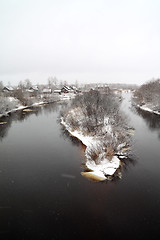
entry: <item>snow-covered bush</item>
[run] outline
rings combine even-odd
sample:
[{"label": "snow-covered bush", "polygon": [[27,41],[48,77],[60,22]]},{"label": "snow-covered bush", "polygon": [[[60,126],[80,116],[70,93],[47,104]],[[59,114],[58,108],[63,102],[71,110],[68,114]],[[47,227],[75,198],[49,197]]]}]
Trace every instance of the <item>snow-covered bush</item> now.
[{"label": "snow-covered bush", "polygon": [[87,154],[96,162],[99,158],[101,152],[105,152],[105,154],[108,159],[112,159],[113,155],[119,151],[118,149],[121,144],[125,145],[125,144],[129,142],[129,136],[126,129],[126,119],[124,115],[120,110],[120,104],[119,100],[111,91],[107,94],[101,93],[98,91],[92,90],[89,92],[78,96],[73,99],[71,104],[67,107],[62,112],[63,119],[72,131],[79,131],[85,135],[96,137],[101,143],[95,147],[95,145],[90,147]]},{"label": "snow-covered bush", "polygon": [[104,120],[106,116],[112,116],[112,120],[115,114],[115,116],[116,116],[119,109],[119,104],[116,100],[114,95],[110,93],[108,94],[102,94],[98,91],[92,90],[87,93],[85,93],[82,95],[76,97],[72,102],[71,106],[74,110],[74,115],[76,112],[76,116],[74,116],[75,121],[80,121],[80,115],[82,119],[83,119],[81,125],[86,132],[90,133],[95,134],[99,133],[99,129],[100,131],[104,125]]},{"label": "snow-covered bush", "polygon": [[136,90],[134,94],[135,100],[135,102],[139,104],[139,105],[150,104],[150,107],[154,106],[152,107],[156,108],[153,110],[160,110],[160,79],[156,79],[158,80],[153,80],[144,84],[140,86],[140,88]]},{"label": "snow-covered bush", "polygon": [[4,113],[8,112],[13,109],[17,107],[19,103],[18,99],[16,99],[12,97],[8,97],[0,96],[0,114],[6,114]]}]

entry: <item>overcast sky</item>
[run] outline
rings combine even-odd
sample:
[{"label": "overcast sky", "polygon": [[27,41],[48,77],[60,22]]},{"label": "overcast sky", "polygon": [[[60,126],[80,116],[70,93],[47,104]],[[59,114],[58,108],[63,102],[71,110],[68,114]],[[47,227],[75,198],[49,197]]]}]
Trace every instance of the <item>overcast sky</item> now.
[{"label": "overcast sky", "polygon": [[160,77],[160,1],[158,0],[0,0],[0,80],[7,84],[9,80],[11,84],[16,84],[21,80],[28,78],[34,83],[46,83],[49,76],[55,76],[59,79],[66,80],[73,83],[77,79],[79,83],[100,82],[120,82],[141,84],[150,79]]}]

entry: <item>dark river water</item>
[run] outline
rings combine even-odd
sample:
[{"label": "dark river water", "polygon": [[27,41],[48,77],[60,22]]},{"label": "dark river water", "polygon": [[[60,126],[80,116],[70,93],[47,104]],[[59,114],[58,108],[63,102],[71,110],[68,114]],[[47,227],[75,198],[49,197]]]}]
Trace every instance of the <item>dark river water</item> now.
[{"label": "dark river water", "polygon": [[126,162],[122,169],[122,179],[116,179],[107,182],[92,182],[82,176],[84,158],[83,147],[79,141],[69,136],[57,120],[62,106],[60,103],[34,108],[32,112],[25,112],[21,111],[14,113],[9,117],[0,120],[8,123],[0,126],[0,239],[26,239],[24,240],[45,239],[49,240],[58,239],[146,239],[159,239],[160,223],[160,148],[160,117],[153,114],[131,109],[130,93],[123,94],[125,98],[122,103],[122,107],[129,119],[130,123],[135,129],[132,150],[134,154],[131,160],[125,160]]}]

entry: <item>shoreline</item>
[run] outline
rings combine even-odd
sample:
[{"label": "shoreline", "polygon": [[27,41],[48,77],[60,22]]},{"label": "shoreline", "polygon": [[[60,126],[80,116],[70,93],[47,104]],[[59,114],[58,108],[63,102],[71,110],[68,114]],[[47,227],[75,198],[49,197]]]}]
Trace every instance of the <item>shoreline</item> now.
[{"label": "shoreline", "polygon": [[138,108],[144,111],[145,111],[156,114],[156,115],[160,115],[160,112],[153,110],[145,105],[139,106],[141,105],[136,105]]},{"label": "shoreline", "polygon": [[40,105],[47,104],[47,102],[37,102],[39,103],[35,103],[31,105],[25,106],[22,105],[17,108],[15,108],[2,114],[0,114],[0,118],[8,116],[8,114],[21,110],[22,110],[36,106]]},{"label": "shoreline", "polygon": [[47,100],[49,101],[45,100],[47,101],[36,102],[31,105],[23,106],[25,105],[20,105],[19,107],[11,109],[12,110],[6,111],[6,112],[2,114],[0,112],[0,119],[3,117],[9,116],[7,115],[13,112],[14,112],[28,108],[36,107],[37,106],[41,105],[48,104],[56,102],[58,102],[66,100],[69,100],[74,97],[72,96],[62,95],[64,96],[60,96],[59,99],[53,100],[51,101]]},{"label": "shoreline", "polygon": [[104,153],[100,153],[100,159],[102,159],[97,165],[93,158],[92,160],[88,154],[88,151],[94,149],[98,145],[102,142],[101,141],[95,137],[89,136],[85,136],[80,132],[76,131],[72,131],[71,129],[64,120],[62,117],[60,122],[71,135],[72,136],[78,139],[78,140],[82,142],[82,144],[86,146],[85,153],[86,162],[85,165],[88,171],[80,173],[84,176],[89,177],[87,178],[92,178],[97,181],[101,181],[108,180],[108,177],[110,177],[114,175],[117,170],[121,165],[121,160],[122,158],[126,158],[126,156],[122,156],[120,160],[117,155],[114,155],[111,160],[108,160],[105,156],[105,151]]},{"label": "shoreline", "polygon": [[7,115],[13,112],[17,112],[15,111],[22,110],[28,108],[30,108],[36,106],[47,104],[54,103],[54,102],[58,102],[66,100],[69,100],[75,97],[76,96],[72,94],[68,95],[70,94],[65,94],[58,96],[60,98],[53,100],[50,101],[50,99],[46,100],[47,101],[36,102],[31,105],[23,106],[25,105],[20,105],[19,107],[11,109],[12,110],[6,111],[6,112],[2,114],[0,112],[0,120],[2,117],[9,116]]}]

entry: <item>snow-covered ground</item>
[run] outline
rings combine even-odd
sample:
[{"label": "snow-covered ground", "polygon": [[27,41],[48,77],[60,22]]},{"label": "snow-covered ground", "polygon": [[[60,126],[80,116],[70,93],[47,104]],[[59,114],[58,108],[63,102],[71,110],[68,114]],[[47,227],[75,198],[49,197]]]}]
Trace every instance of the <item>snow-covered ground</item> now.
[{"label": "snow-covered ground", "polygon": [[[6,111],[2,114],[0,114],[0,118],[4,116],[6,116],[10,113],[20,110],[26,109],[27,108],[36,106],[41,105],[47,103],[42,101],[41,102],[37,102],[29,106],[24,106],[19,104],[18,106],[8,111]],[[14,98],[11,99],[10,97],[11,102],[12,101],[14,101]]]},{"label": "snow-covered ground", "polygon": [[69,100],[75,98],[76,94],[72,93],[65,93],[67,94],[63,93],[60,95],[60,100]]},{"label": "snow-covered ground", "polygon": [[93,161],[88,153],[90,149],[92,149],[91,150],[95,148],[101,143],[100,140],[95,137],[91,136],[85,136],[81,133],[83,132],[76,131],[72,131],[69,125],[65,122],[63,118],[61,118],[61,123],[68,131],[71,135],[79,139],[86,147],[85,153],[86,159],[86,167],[90,170],[89,174],[94,176],[100,180],[104,180],[107,179],[107,175],[112,176],[120,166],[120,161],[117,156],[113,156],[113,157],[111,160],[107,159],[105,153],[103,153],[99,154],[99,160],[95,161]]},{"label": "snow-covered ground", "polygon": [[147,104],[140,106],[141,105],[136,105],[142,110],[147,111],[155,114],[160,115],[160,112],[158,111],[153,110],[155,106],[151,105],[148,105]]},{"label": "snow-covered ground", "polygon": [[[26,106],[22,105],[19,100],[14,98],[15,97],[6,97],[6,98],[2,98],[2,102],[5,99],[5,101],[7,101],[7,103],[5,102],[3,103],[4,102],[0,103],[5,106],[5,105],[9,106],[9,110],[4,110],[6,108],[3,108],[2,114],[1,112],[0,114],[0,118],[4,116],[7,116],[8,114],[16,111],[25,109],[30,107],[34,107],[48,103],[48,101],[47,100],[33,103],[33,104]],[[59,101],[59,100],[63,101],[71,99],[75,97],[75,94],[71,93],[67,94],[58,95],[57,98],[54,99],[54,101]],[[51,102],[53,102],[52,100]]]}]

